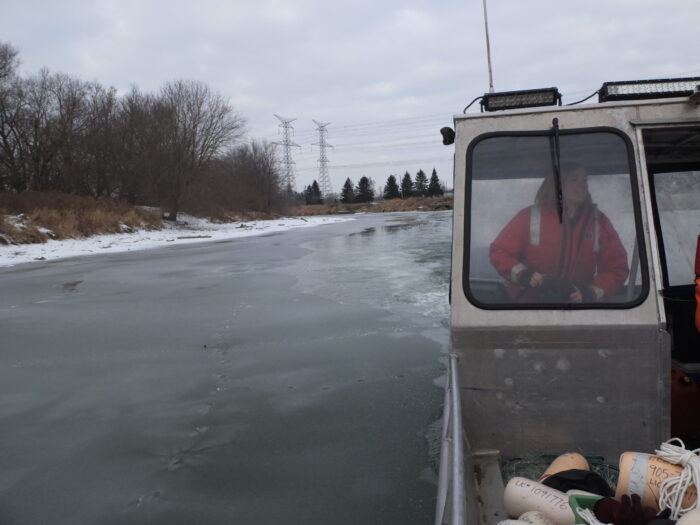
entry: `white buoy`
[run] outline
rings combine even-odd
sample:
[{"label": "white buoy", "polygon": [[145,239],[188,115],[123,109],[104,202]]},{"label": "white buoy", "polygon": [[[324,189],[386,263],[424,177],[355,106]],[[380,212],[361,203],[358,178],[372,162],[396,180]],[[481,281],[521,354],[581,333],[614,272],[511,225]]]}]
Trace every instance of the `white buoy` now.
[{"label": "white buoy", "polygon": [[677,522],[676,525],[700,525],[700,509],[695,509],[684,514]]},{"label": "white buoy", "polygon": [[507,484],[504,494],[504,503],[505,509],[509,516],[513,518],[521,516],[530,511],[539,511],[558,525],[570,525],[575,522],[575,517],[568,501],[568,496],[564,493],[532,480],[520,477],[514,477]]},{"label": "white buoy", "polygon": [[540,512],[536,511],[530,511],[525,513],[518,518],[520,522],[521,521],[528,523],[532,525],[557,525],[554,521],[546,516]]}]

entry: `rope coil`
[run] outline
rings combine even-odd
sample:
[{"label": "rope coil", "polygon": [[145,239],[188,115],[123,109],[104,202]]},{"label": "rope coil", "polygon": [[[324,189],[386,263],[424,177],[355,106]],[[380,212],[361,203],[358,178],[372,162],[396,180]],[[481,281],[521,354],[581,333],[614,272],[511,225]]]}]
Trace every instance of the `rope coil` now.
[{"label": "rope coil", "polygon": [[577,507],[576,511],[579,516],[590,525],[613,525],[611,524],[606,524],[598,520],[594,513],[590,509],[586,509],[579,507]]},{"label": "rope coil", "polygon": [[[662,444],[659,450],[655,451],[656,455],[667,462],[683,466],[683,470],[679,476],[668,478],[661,483],[660,488],[659,508],[662,510],[671,509],[671,519],[677,520],[684,514],[692,510],[700,508],[700,468],[700,448],[692,450],[686,449],[683,441],[677,438],[673,438]],[[695,502],[683,508],[683,502],[688,492],[694,486],[696,495]],[[679,445],[672,444],[677,441]]]}]

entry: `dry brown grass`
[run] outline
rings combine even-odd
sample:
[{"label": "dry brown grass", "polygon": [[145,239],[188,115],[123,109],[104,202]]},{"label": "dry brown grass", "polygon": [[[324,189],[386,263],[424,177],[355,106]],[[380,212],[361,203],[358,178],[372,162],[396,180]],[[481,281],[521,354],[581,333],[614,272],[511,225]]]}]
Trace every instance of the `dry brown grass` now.
[{"label": "dry brown grass", "polygon": [[33,225],[23,226],[25,227],[17,226],[10,221],[5,219],[5,217],[0,217],[0,245],[35,243],[42,243],[49,239],[47,234],[39,230]]},{"label": "dry brown grass", "polygon": [[376,213],[393,212],[445,210],[452,209],[452,198],[446,197],[426,198],[420,197],[413,197],[406,199],[395,199],[379,201],[372,203],[361,203],[345,204],[339,203],[333,204],[311,205],[300,206],[290,209],[290,214],[303,216],[336,214],[345,213],[359,213],[363,212]]},{"label": "dry brown grass", "polygon": [[0,192],[0,244],[18,244],[40,242],[45,242],[49,239],[77,238],[100,234],[129,232],[138,229],[161,229],[162,225],[159,211],[149,210],[131,206],[125,203],[47,192],[29,192],[18,194]]}]

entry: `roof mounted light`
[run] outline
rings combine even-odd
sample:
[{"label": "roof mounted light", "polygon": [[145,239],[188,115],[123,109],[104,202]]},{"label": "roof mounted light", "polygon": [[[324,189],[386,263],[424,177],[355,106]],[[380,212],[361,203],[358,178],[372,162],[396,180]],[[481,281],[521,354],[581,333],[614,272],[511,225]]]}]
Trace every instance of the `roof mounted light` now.
[{"label": "roof mounted light", "polygon": [[693,77],[689,78],[644,80],[634,81],[605,82],[602,86],[599,92],[599,102],[627,100],[634,100],[691,96],[695,91],[697,86],[700,85],[700,77]]},{"label": "roof mounted light", "polygon": [[484,95],[481,101],[482,111],[493,111],[522,108],[556,105],[561,105],[561,96],[556,87],[549,88],[493,93],[488,93]]}]

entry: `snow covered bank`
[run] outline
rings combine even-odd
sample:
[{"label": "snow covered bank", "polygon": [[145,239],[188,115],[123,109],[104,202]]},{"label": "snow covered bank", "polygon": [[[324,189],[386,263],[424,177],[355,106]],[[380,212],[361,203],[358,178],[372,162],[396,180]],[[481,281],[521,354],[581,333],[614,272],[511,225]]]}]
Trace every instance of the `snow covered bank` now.
[{"label": "snow covered bank", "polygon": [[43,244],[29,244],[0,246],[0,268],[28,262],[43,261],[92,254],[131,251],[160,247],[173,244],[199,242],[244,237],[288,230],[292,228],[307,227],[352,220],[348,217],[326,216],[280,218],[273,220],[216,224],[202,219],[180,214],[180,219],[174,224],[167,224],[165,229],[157,231],[140,231],[132,233],[93,236],[85,239],[73,239],[58,241],[51,240]]}]

